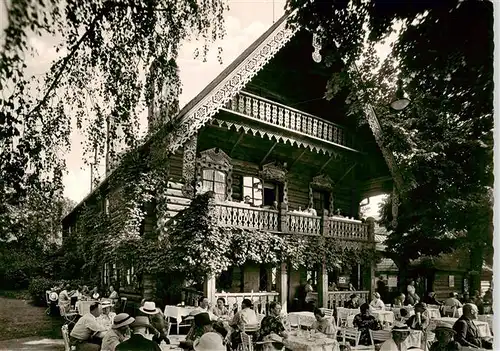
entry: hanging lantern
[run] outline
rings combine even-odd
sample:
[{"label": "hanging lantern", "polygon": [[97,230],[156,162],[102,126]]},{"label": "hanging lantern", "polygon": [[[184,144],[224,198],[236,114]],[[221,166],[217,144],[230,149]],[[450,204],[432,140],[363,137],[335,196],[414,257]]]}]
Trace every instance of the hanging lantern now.
[{"label": "hanging lantern", "polygon": [[406,97],[405,96],[402,86],[402,80],[398,78],[397,87],[397,88],[394,100],[392,101],[390,105],[394,110],[399,111],[403,110],[410,104],[410,100]]},{"label": "hanging lantern", "polygon": [[314,47],[314,52],[312,53],[312,57],[314,61],[314,62],[319,63],[322,61],[322,57],[320,53],[321,47],[321,41],[318,35],[317,34],[313,34],[312,43],[313,49]]}]

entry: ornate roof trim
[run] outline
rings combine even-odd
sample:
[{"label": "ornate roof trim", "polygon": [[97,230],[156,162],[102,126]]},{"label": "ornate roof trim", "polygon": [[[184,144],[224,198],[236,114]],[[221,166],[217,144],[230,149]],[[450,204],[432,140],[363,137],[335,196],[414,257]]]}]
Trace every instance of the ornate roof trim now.
[{"label": "ornate roof trim", "polygon": [[231,99],[242,90],[247,83],[288,43],[298,30],[298,28],[288,28],[287,21],[289,14],[285,14],[265,33],[241,55],[196,97],[183,108],[176,119],[175,129],[169,135],[169,144],[168,149],[169,153],[174,153],[180,148],[202,127],[211,120],[214,115]]}]

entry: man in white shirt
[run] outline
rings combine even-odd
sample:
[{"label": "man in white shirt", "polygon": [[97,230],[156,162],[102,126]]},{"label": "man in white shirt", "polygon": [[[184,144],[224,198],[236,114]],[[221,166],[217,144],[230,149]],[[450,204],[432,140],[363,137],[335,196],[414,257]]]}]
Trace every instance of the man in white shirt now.
[{"label": "man in white shirt", "polygon": [[216,321],[219,319],[213,312],[212,314],[212,309],[210,305],[209,301],[207,297],[202,296],[198,301],[198,307],[193,310],[193,311],[189,314],[193,316],[199,313],[204,312],[208,313],[211,321]]},{"label": "man in white shirt", "polygon": [[385,341],[381,346],[379,351],[407,351],[407,347],[404,342],[410,334],[410,329],[405,325],[397,325],[392,328],[392,338]]},{"label": "man in white shirt", "polygon": [[376,291],[373,295],[373,299],[370,303],[370,310],[385,310],[385,305],[381,298],[380,294],[377,292]]},{"label": "man in white shirt", "polygon": [[90,307],[90,312],[82,316],[75,325],[72,330],[70,336],[70,345],[75,346],[77,351],[89,350],[91,351],[96,350],[96,351],[100,350],[100,344],[105,334],[106,328],[96,319],[101,313],[99,303],[95,302]]},{"label": "man in white shirt", "polygon": [[255,312],[252,308],[252,302],[248,299],[244,299],[242,302],[242,310],[238,311],[234,316],[230,324],[232,326],[237,326],[240,330],[244,330],[245,325],[253,325],[258,324],[258,319]]}]

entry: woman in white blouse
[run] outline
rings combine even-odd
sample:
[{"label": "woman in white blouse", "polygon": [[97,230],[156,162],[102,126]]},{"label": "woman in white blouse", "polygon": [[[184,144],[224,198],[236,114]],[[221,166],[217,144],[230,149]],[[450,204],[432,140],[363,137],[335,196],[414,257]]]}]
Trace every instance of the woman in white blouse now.
[{"label": "woman in white blouse", "polygon": [[377,292],[376,291],[373,295],[373,299],[370,303],[370,309],[373,310],[385,310],[385,305],[383,301],[382,301],[379,293]]}]

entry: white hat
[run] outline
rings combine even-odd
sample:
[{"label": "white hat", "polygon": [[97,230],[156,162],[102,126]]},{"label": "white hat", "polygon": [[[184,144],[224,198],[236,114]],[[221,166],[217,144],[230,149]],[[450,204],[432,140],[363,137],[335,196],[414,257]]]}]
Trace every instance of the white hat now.
[{"label": "white hat", "polygon": [[195,341],[193,347],[195,351],[226,351],[226,347],[224,346],[222,337],[218,333],[212,332],[208,332],[203,335],[199,340]]},{"label": "white hat", "polygon": [[112,305],[111,301],[107,300],[105,300],[101,302],[101,308],[108,308],[112,307]]},{"label": "white hat", "polygon": [[144,313],[152,315],[156,314],[160,312],[160,308],[156,308],[155,302],[146,301],[143,306],[139,308],[140,311]]},{"label": "white hat", "polygon": [[131,324],[136,320],[128,314],[126,313],[120,313],[114,317],[114,319],[112,327],[113,329],[117,329]]}]

